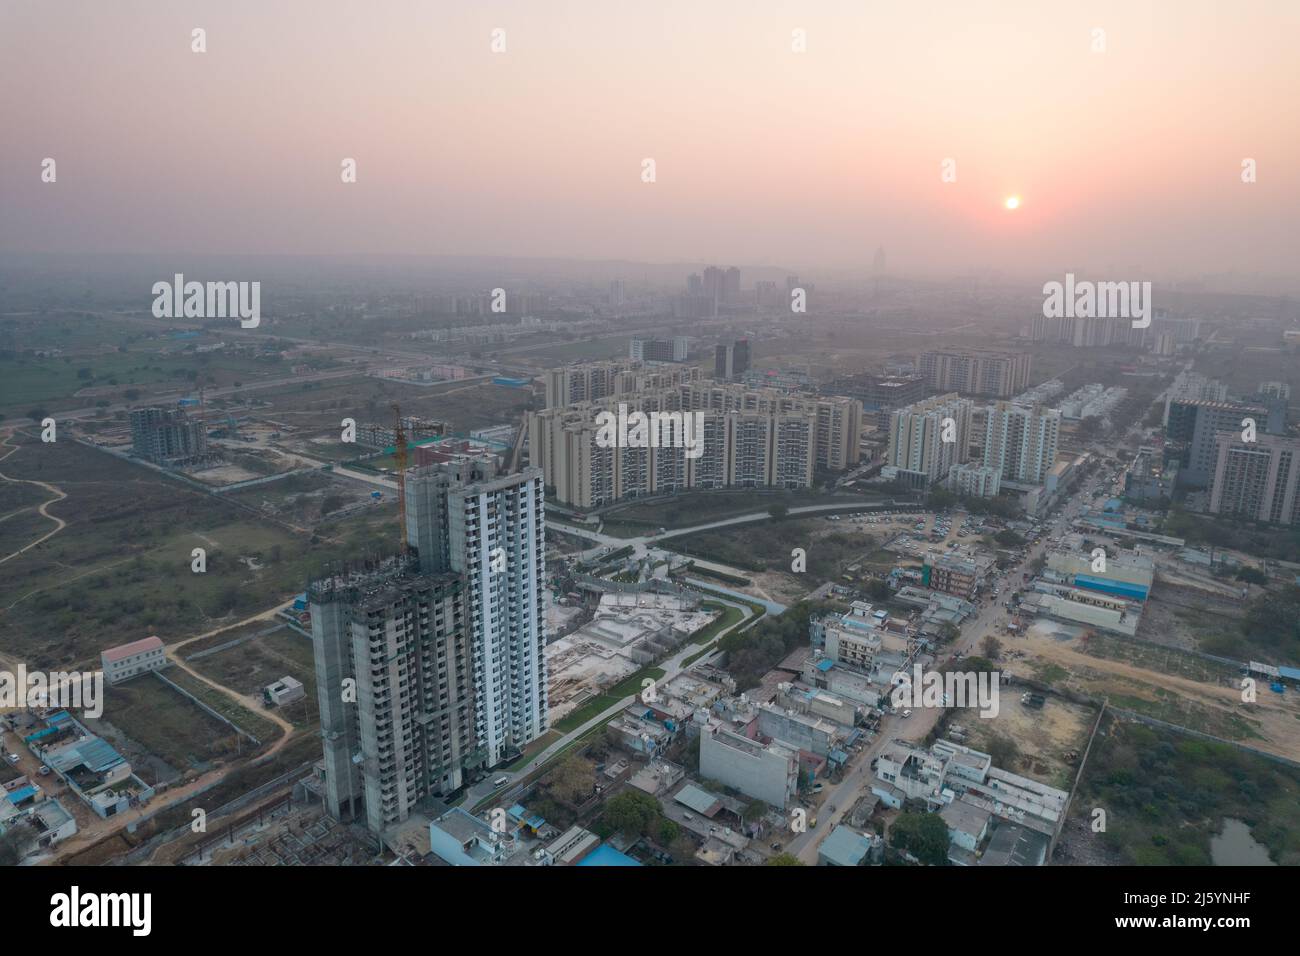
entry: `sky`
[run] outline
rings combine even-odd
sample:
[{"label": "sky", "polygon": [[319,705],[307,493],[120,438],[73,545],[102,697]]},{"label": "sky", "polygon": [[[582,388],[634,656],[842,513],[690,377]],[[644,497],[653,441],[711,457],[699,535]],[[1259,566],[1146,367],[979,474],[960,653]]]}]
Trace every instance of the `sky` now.
[{"label": "sky", "polygon": [[[868,269],[879,245],[898,274],[1100,272],[1128,279],[1181,277],[1219,271],[1293,275],[1300,269],[1300,70],[1294,65],[1300,3],[1167,0],[1071,3],[1030,0],[879,3],[866,0],[438,0],[226,0],[219,2],[0,0],[0,252],[553,256]],[[191,52],[194,28],[206,30],[206,53]],[[1255,160],[1257,182],[1241,182],[1245,158]],[[346,158],[356,160],[356,183],[341,182]],[[55,159],[56,182],[41,181],[45,158]],[[645,159],[654,159],[654,182],[642,181]],[[491,49],[496,29],[504,31],[504,53]]]}]

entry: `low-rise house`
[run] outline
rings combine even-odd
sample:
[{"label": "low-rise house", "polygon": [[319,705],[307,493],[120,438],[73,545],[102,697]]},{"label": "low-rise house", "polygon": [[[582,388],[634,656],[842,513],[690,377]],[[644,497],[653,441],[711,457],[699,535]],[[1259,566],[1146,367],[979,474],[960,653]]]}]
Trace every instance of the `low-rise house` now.
[{"label": "low-rise house", "polygon": [[873,862],[873,855],[881,845],[880,838],[874,834],[866,835],[841,824],[834,828],[818,849],[818,864],[825,866],[863,866]]},{"label": "low-rise house", "polygon": [[110,684],[117,684],[139,674],[157,670],[166,666],[168,662],[165,654],[164,645],[160,638],[153,636],[106,649],[101,654],[101,664],[105,679]]}]

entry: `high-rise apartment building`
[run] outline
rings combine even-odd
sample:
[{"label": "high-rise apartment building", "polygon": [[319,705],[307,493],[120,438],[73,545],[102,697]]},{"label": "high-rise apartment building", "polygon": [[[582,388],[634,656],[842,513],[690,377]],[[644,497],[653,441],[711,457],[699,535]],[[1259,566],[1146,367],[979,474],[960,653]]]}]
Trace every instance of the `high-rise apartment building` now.
[{"label": "high-rise apartment building", "polygon": [[313,582],[308,589],[324,756],[326,808],[333,817],[345,820],[363,819],[376,835],[403,821],[421,800],[461,788],[465,767],[474,761],[473,681],[469,623],[472,613],[466,579],[458,574],[422,574],[411,560],[394,558],[381,565],[347,571]]},{"label": "high-rise apartment building", "polygon": [[926,399],[894,411],[890,417],[887,463],[894,468],[915,475],[926,486],[946,479],[952,467],[968,459],[968,440],[972,403],[969,399],[962,399],[954,392]]},{"label": "high-rise apartment building", "polygon": [[463,456],[453,460],[408,471],[406,475],[407,542],[418,556],[421,572],[432,574],[451,572],[465,576],[473,670],[475,737],[490,767],[515,754],[548,729],[548,705],[545,664],[544,581],[544,491],[542,470],[534,467],[515,474],[496,474],[495,459]]},{"label": "high-rise apartment building", "polygon": [[193,419],[181,408],[150,407],[132,410],[129,418],[134,454],[152,463],[169,467],[180,467],[201,461],[208,455],[207,436],[204,424],[201,420]]},{"label": "high-rise apartment building", "polygon": [[1242,441],[1240,433],[1220,432],[1216,437],[1216,458],[1210,486],[1209,512],[1213,514],[1234,515],[1258,521],[1292,525],[1300,523],[1300,440],[1278,436],[1260,435],[1252,442]]},{"label": "high-rise apartment building", "polygon": [[719,343],[715,349],[715,379],[721,381],[729,381],[741,378],[750,368],[750,345],[748,339],[739,339],[731,344]]},{"label": "high-rise apartment building", "polygon": [[687,359],[689,348],[689,338],[685,336],[676,336],[672,339],[632,338],[629,343],[629,357],[633,362],[682,362]]},{"label": "high-rise apartment building", "polygon": [[988,407],[985,416],[982,464],[998,471],[1001,480],[1036,485],[1044,482],[1055,461],[1059,447],[1061,414],[1058,410],[999,401]]},{"label": "high-rise apartment building", "polygon": [[1010,398],[1028,386],[1031,356],[1026,352],[1004,351],[980,349],[940,349],[921,353],[918,362],[919,370],[931,390],[945,393],[954,391],[962,394]]},{"label": "high-rise apartment building", "polygon": [[1271,420],[1269,410],[1266,406],[1249,403],[1180,398],[1169,401],[1165,427],[1166,444],[1173,445],[1181,462],[1178,478],[1179,484],[1199,488],[1207,487],[1213,477],[1218,456],[1217,435],[1221,432],[1234,433],[1239,439],[1245,427],[1242,423],[1249,418],[1254,422],[1257,433],[1280,432],[1284,426],[1284,416],[1281,421]]}]

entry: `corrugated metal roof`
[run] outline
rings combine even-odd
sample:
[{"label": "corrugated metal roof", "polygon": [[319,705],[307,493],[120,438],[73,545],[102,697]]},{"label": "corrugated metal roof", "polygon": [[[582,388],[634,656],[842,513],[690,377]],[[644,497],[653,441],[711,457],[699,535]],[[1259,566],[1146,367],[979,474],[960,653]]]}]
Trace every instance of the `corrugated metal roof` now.
[{"label": "corrugated metal roof", "polygon": [[109,744],[102,739],[96,738],[78,746],[77,751],[87,768],[95,773],[103,773],[125,762],[124,758]]}]

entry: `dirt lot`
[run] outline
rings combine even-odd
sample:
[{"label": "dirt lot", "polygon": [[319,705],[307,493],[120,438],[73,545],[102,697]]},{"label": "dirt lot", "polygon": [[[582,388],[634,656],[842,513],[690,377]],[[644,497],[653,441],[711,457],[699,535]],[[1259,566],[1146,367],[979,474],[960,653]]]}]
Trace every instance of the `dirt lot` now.
[{"label": "dirt lot", "polygon": [[302,682],[306,693],[305,700],[310,706],[303,706],[302,701],[288,706],[282,715],[299,727],[317,721],[315,674],[311,641],[286,627],[197,659],[188,659],[187,663],[208,678],[222,685],[252,696],[260,696],[264,687],[284,676],[290,676]]},{"label": "dirt lot", "polygon": [[1112,706],[1132,710],[1176,724],[1235,741],[1293,759],[1300,759],[1300,693],[1275,694],[1261,685],[1255,703],[1242,703],[1240,686],[1235,676],[1213,681],[1160,672],[1142,664],[1089,655],[1078,636],[1069,636],[1055,625],[1039,622],[1022,637],[1008,639],[1008,652],[1024,654],[1022,668],[1089,695],[1109,698]]},{"label": "dirt lot", "polygon": [[1068,751],[1082,752],[1096,716],[1095,709],[1072,703],[1056,697],[1049,697],[1041,709],[1032,709],[1021,704],[1021,690],[1013,684],[1001,690],[998,717],[984,719],[975,714],[963,714],[957,722],[967,733],[966,745],[988,753],[990,740],[995,736],[1010,738],[1020,754],[1012,766],[1004,768],[1058,788],[1068,790],[1072,784],[1076,765],[1064,758]]}]

